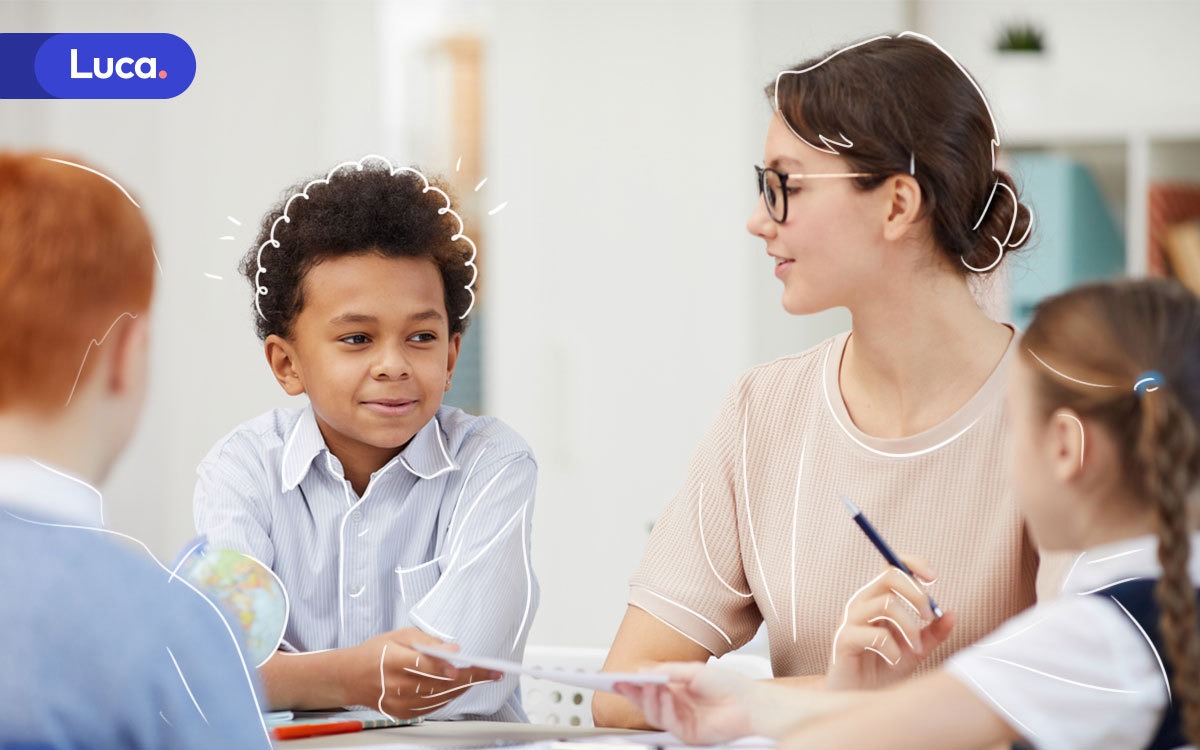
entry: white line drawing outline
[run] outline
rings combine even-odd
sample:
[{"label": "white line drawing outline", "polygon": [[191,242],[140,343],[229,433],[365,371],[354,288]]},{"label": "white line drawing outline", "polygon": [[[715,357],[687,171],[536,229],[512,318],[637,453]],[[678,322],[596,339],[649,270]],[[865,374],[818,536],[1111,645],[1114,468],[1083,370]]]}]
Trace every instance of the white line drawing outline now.
[{"label": "white line drawing outline", "polygon": [[899,633],[910,649],[916,652],[916,648],[903,629],[896,620],[886,615],[878,615],[875,617],[868,619],[867,624],[874,624],[880,621],[885,621],[891,624]]},{"label": "white line drawing outline", "polygon": [[751,515],[750,498],[748,487],[748,470],[747,459],[748,437],[748,413],[743,416],[743,428],[741,458],[741,464],[744,498],[747,516],[747,523],[753,550],[760,578],[770,606],[776,617],[778,617],[778,612],[769,588],[757,543]]},{"label": "white line drawing outline", "polygon": [[[779,85],[784,75],[799,75],[813,71],[844,52],[879,41],[893,38],[889,35],[879,35],[837,50],[820,61],[801,70],[781,70],[776,76],[772,102],[775,111],[794,136],[809,147],[828,154],[841,156],[839,149],[853,149],[853,140],[839,131],[837,139],[821,134],[817,136],[822,145],[814,144],[802,136],[783,115],[779,106]],[[994,183],[987,202],[971,231],[977,231],[987,215],[998,188],[1003,188],[1008,192],[1013,204],[1012,216],[1004,242],[993,235],[992,239],[998,246],[998,257],[990,264],[981,268],[973,266],[960,256],[960,262],[971,271],[985,273],[995,268],[1002,259],[1007,248],[1019,246],[1029,237],[1034,221],[1033,211],[1029,208],[1029,224],[1021,238],[1014,243],[1010,242],[1018,220],[1020,204],[1014,192],[998,178]],[[912,37],[931,45],[948,58],[976,91],[988,114],[993,136],[989,142],[992,171],[996,169],[997,152],[1000,146],[999,133],[990,103],[975,79],[957,59],[930,37],[913,31],[903,31],[896,38]],[[910,163],[909,174],[915,177],[915,152],[910,152]]]},{"label": "white line drawing outline", "polygon": [[[123,186],[114,178],[100,171],[90,167],[63,159],[42,156],[42,158],[47,161],[77,168],[100,177],[118,188],[133,205],[140,210],[141,206]],[[153,244],[151,244],[151,251],[160,275],[161,276],[163,272],[162,267]]]},{"label": "white line drawing outline", "polygon": [[1080,682],[1046,672],[1009,660],[987,655],[981,655],[980,658],[1011,666],[1057,681],[1076,686],[1103,692],[1121,694],[1136,694],[1140,691],[1111,688]]},{"label": "white line drawing outline", "polygon": [[1112,384],[1106,384],[1094,383],[1078,379],[1068,375],[1050,365],[1031,349],[1027,347],[1025,350],[1046,368],[1055,374],[1065,379],[1085,386],[1101,388],[1114,388],[1119,386]]},{"label": "white line drawing outline", "polygon": [[1094,594],[1120,584],[1144,579],[1144,576],[1134,576],[1107,583],[1101,586],[1085,591],[1077,592],[1077,595],[1082,596]]},{"label": "white line drawing outline", "polygon": [[1169,705],[1173,705],[1173,697],[1169,678],[1166,671],[1165,666],[1157,648],[1142,626],[1117,598],[1110,595],[1110,599],[1114,602],[1137,628],[1139,632],[1150,648],[1156,659],[1166,687]]},{"label": "white line drawing outline", "polygon": [[471,559],[459,566],[458,571],[461,572],[466,570],[475,563],[479,561],[493,546],[503,538],[505,534],[513,525],[518,519],[522,519],[526,516],[527,506],[527,502],[502,525],[493,538],[484,545]]},{"label": "white line drawing outline", "polygon": [[235,236],[231,235],[225,235],[220,237],[219,236],[219,240],[224,241],[235,241]]},{"label": "white line drawing outline", "polygon": [[227,220],[237,226],[242,226],[242,222],[230,215],[227,215]]},{"label": "white line drawing outline", "polygon": [[[844,606],[842,620],[834,634],[830,664],[831,668],[836,663],[838,641],[848,622],[850,606],[862,592],[876,583],[889,574],[893,569],[887,568],[870,581],[862,586],[849,598]],[[909,607],[916,610],[919,617],[919,610],[901,594],[893,588],[889,588],[892,594],[896,595]],[[901,572],[903,579],[909,582],[921,597],[925,596],[916,582]],[[890,605],[890,597],[884,606]],[[885,661],[894,666],[885,656]],[[910,649],[913,644],[909,643]],[[906,635],[904,640],[908,641]]]},{"label": "white line drawing outline", "polygon": [[860,440],[848,430],[836,416],[829,394],[829,390],[826,372],[833,341],[830,341],[826,346],[821,370],[822,374],[822,389],[827,406],[834,422],[850,440],[865,450],[880,456],[890,458],[909,458],[926,454],[940,449],[952,443],[972,429],[983,417],[982,415],[970,423],[957,433],[934,445],[921,450],[905,453],[891,453],[873,448]]},{"label": "white line drawing outline", "polygon": [[528,541],[526,535],[527,520],[525,514],[528,510],[528,502],[524,507],[521,529],[521,537],[526,577],[527,594],[524,612],[513,643],[512,651],[515,651],[529,618],[533,594],[531,564]]},{"label": "white line drawing outline", "polygon": [[30,458],[31,462],[50,472],[84,487],[96,495],[98,506],[100,519],[102,526],[105,522],[103,495],[99,490],[87,482],[60,471],[36,459]]},{"label": "white line drawing outline", "polygon": [[791,552],[791,614],[793,642],[798,643],[797,609],[796,604],[796,562],[797,542],[798,508],[807,444],[807,433],[803,442],[797,470],[797,477],[794,494],[791,535],[792,539]]},{"label": "white line drawing outline", "polygon": [[402,173],[410,173],[420,178],[424,186],[422,193],[435,192],[444,198],[446,206],[437,210],[439,215],[448,214],[458,221],[458,231],[450,237],[452,242],[463,241],[471,248],[471,256],[463,265],[472,269],[472,280],[463,287],[472,299],[467,309],[458,319],[465,319],[474,307],[476,296],[473,288],[478,276],[478,268],[475,264],[477,249],[473,241],[464,234],[465,225],[460,215],[451,209],[451,200],[444,191],[430,184],[428,179],[422,172],[410,167],[396,167],[385,157],[370,153],[357,160],[343,162],[333,167],[324,178],[315,179],[306,184],[301,191],[290,196],[285,202],[282,213],[271,225],[268,239],[259,246],[256,257],[257,268],[254,281],[255,293],[255,308],[261,318],[266,319],[261,310],[260,298],[269,293],[268,287],[262,285],[261,276],[268,271],[262,264],[262,255],[268,246],[281,251],[281,245],[274,237],[276,228],[281,222],[290,223],[289,211],[292,202],[301,197],[309,201],[308,191],[315,186],[328,184],[338,172],[346,168],[355,167],[357,171],[362,171],[366,162],[372,160],[383,162],[392,177]]},{"label": "white line drawing outline", "polygon": [[[1145,377],[1138,380],[1134,385],[1134,391],[1137,392],[1143,383],[1158,383],[1159,379],[1156,377],[1150,376],[1152,377]],[[1159,385],[1154,385],[1152,386],[1147,386],[1143,391],[1147,393],[1159,390]]]},{"label": "white line drawing outline", "polygon": [[484,177],[474,188],[474,191],[477,192],[481,189],[488,180],[488,177]]},{"label": "white line drawing outline", "polygon": [[414,668],[407,667],[403,667],[403,671],[423,677],[436,680],[447,681],[453,681],[452,678],[428,673],[420,671]]},{"label": "white line drawing outline", "polygon": [[383,701],[387,694],[384,665],[387,649],[389,644],[385,643],[382,648],[380,660],[380,669],[381,691],[380,697],[377,705],[378,711],[392,721],[398,721],[398,719],[385,711],[383,707]]},{"label": "white line drawing outline", "polygon": [[505,201],[488,211],[488,215],[491,216],[496,214],[503,210],[508,204],[508,201]]},{"label": "white line drawing outline", "polygon": [[1081,471],[1083,469],[1086,449],[1086,440],[1084,428],[1082,421],[1077,417],[1067,412],[1059,411],[1059,416],[1065,417],[1075,422],[1079,431],[1081,442],[1081,446],[1079,463]]},{"label": "white line drawing outline", "polygon": [[448,642],[452,642],[458,640],[453,636],[445,633],[435,628],[427,622],[424,618],[420,617],[417,613],[410,611],[409,615],[412,620],[423,626],[422,629],[440,639]]},{"label": "white line drawing outline", "polygon": [[[270,737],[254,685],[247,662],[232,628],[216,605],[185,579],[180,578],[179,581],[210,607],[226,631],[242,665],[246,683],[259,714],[260,725],[266,738]],[[86,531],[111,535],[123,538],[142,550],[152,562],[158,565],[164,572],[171,573],[153,554],[145,544],[136,538],[106,528],[69,524],[55,523],[35,520],[23,517],[8,510],[3,510],[6,514],[15,519],[38,526]]]},{"label": "white line drawing outline", "polygon": [[205,271],[204,275],[209,278],[220,281],[224,279],[222,276],[206,272]]},{"label": "white line drawing outline", "polygon": [[88,357],[93,347],[100,347],[104,342],[120,320],[127,316],[131,319],[136,319],[138,315],[128,312],[123,312],[115,318],[99,341],[93,338],[88,345],[69,394],[64,407],[69,406],[77,387]]},{"label": "white line drawing outline", "polygon": [[971,674],[963,672],[964,674],[994,706],[1000,710],[1027,733],[1027,736],[1038,737],[1038,735],[1029,727],[1018,719],[999,701],[978,682]]},{"label": "white line drawing outline", "polygon": [[1092,565],[1123,557],[1128,555],[1140,553],[1146,550],[1144,548],[1138,548],[1122,552],[1088,561],[1087,564]]},{"label": "white line drawing outline", "polygon": [[167,724],[167,726],[174,728],[170,721],[166,718],[162,711],[160,711],[159,714],[160,718]]},{"label": "white line drawing outline", "polygon": [[1065,592],[1071,577],[1080,561],[1086,556],[1086,552],[1082,552],[1076,556],[1076,557],[1067,573],[1064,577],[1060,587],[1060,594]]},{"label": "white line drawing outline", "polygon": [[455,171],[458,172],[460,171],[462,159],[461,155],[457,158],[455,166]]},{"label": "white line drawing outline", "polygon": [[[732,640],[723,630],[710,620],[697,612],[676,601],[648,589],[644,589],[645,592],[679,608],[691,614],[706,623],[711,627],[732,647]],[[694,641],[696,639],[688,637]]]},{"label": "white line drawing outline", "polygon": [[749,598],[753,596],[752,592],[743,593],[737,590],[726,581],[717,570],[707,547],[704,529],[703,516],[702,510],[704,485],[701,483],[698,490],[697,509],[698,528],[703,550],[710,569],[721,584],[732,593],[742,598]]},{"label": "white line drawing outline", "polygon": [[209,723],[208,719],[198,704],[192,691],[179,665],[177,660],[170,647],[165,647],[168,654],[175,668],[177,674],[194,706],[207,726]]},{"label": "white line drawing outline", "polygon": [[[290,596],[282,580],[275,571],[253,555],[235,550],[229,550],[256,563],[259,567],[263,569],[272,577],[279,588],[284,600],[284,612],[283,616],[284,630],[280,633],[279,638],[262,661],[255,665],[256,669],[262,667],[280,647],[284,643],[287,623],[290,619]],[[179,561],[175,568],[170,571],[168,582],[176,579],[187,580],[178,576],[178,572],[190,556],[197,550],[206,546],[206,541],[200,541],[180,556]]]}]

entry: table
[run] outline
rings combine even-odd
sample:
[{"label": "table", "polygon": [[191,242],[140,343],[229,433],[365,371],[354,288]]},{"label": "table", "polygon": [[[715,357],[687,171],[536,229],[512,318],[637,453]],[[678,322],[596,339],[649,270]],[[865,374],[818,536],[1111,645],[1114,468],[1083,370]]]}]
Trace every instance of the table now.
[{"label": "table", "polygon": [[405,745],[433,748],[482,748],[514,743],[560,740],[578,740],[605,735],[637,734],[631,730],[588,727],[579,727],[480,721],[429,721],[415,726],[368,730],[359,732],[276,742],[273,746],[280,750],[305,750],[311,748],[338,748],[381,747]]}]

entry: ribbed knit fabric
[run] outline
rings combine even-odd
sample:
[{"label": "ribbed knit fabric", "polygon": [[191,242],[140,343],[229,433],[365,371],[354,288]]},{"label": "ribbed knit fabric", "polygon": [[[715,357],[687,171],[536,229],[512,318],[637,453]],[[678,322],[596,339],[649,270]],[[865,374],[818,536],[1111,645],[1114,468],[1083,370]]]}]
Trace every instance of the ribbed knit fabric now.
[{"label": "ribbed knit fabric", "polygon": [[860,432],[850,419],[838,388],[838,371],[848,334],[842,333],[805,352],[750,369],[728,393],[718,417],[696,453],[686,483],[655,524],[642,562],[631,582],[630,601],[718,655],[745,644],[765,619],[775,675],[821,674],[827,670],[834,635],[848,599],[886,566],[882,557],[848,515],[837,495],[842,492],[858,505],[895,551],[927,559],[940,578],[930,591],[942,609],[958,614],[958,624],[949,640],[921,665],[924,671],[995,628],[1001,621],[1034,603],[1038,557],[1012,499],[1003,401],[1007,370],[1018,348],[1018,335],[981,389],[951,417],[928,431],[901,439],[878,439]]}]

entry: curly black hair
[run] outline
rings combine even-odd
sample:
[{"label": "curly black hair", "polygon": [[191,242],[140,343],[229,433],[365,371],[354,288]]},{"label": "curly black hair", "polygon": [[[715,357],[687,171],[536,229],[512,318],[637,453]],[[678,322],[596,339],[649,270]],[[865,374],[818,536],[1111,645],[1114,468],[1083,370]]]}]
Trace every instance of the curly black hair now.
[{"label": "curly black hair", "polygon": [[473,302],[473,292],[469,288],[477,273],[469,263],[474,252],[466,238],[453,239],[460,231],[460,221],[446,209],[449,189],[438,180],[426,180],[408,169],[393,170],[375,161],[339,168],[327,182],[300,181],[285,191],[279,202],[264,216],[256,242],[243,258],[240,269],[255,291],[254,319],[260,341],[273,334],[289,338],[293,322],[303,308],[303,281],[310,268],[329,258],[373,252],[389,257],[426,257],[435,262],[441,274],[450,334],[462,333],[467,326],[466,314]]}]

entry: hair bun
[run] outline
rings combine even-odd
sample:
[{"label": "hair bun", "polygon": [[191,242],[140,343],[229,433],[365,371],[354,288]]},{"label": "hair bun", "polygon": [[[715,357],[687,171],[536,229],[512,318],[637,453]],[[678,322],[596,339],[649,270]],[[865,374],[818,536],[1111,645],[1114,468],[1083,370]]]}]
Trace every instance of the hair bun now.
[{"label": "hair bun", "polygon": [[1033,225],[1032,209],[1020,201],[1018,189],[1012,177],[1004,170],[992,170],[993,182],[973,229],[977,238],[971,249],[964,253],[961,259],[963,264],[972,271],[985,272],[993,270],[1002,259],[1005,252],[1022,248],[1029,242]]}]

